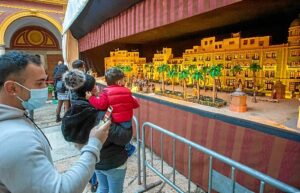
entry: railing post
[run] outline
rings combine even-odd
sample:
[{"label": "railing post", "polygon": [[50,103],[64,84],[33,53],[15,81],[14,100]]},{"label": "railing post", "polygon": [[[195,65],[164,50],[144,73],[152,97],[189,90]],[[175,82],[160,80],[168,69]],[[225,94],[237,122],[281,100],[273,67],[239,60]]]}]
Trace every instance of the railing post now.
[{"label": "railing post", "polygon": [[137,149],[137,154],[138,170],[138,185],[141,185],[141,164],[140,149],[140,129],[138,121],[136,117],[134,116],[133,115],[133,119],[135,123],[136,129],[136,133]]},{"label": "railing post", "polygon": [[143,185],[145,189],[147,188],[146,181],[146,158],[145,143],[145,125],[143,125],[142,128],[142,146],[143,152],[142,156],[143,170]]},{"label": "railing post", "polygon": [[211,156],[209,156],[209,172],[208,187],[208,193],[211,193],[212,187],[212,176],[213,170],[212,169],[213,161],[213,157]]}]

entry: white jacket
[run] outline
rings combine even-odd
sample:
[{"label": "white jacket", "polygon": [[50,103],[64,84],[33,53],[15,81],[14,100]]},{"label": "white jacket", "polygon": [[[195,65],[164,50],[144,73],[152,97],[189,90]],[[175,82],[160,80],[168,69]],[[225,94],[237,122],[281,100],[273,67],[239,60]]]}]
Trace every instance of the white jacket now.
[{"label": "white jacket", "polygon": [[82,148],[80,159],[69,170],[62,174],[58,173],[53,164],[50,152],[50,149],[46,139],[43,135],[24,115],[24,111],[8,106],[0,104],[0,193],[77,193],[82,193],[85,187],[93,173],[95,167],[95,163],[99,161],[100,150],[102,145],[98,139],[94,138],[90,138],[89,143]]}]

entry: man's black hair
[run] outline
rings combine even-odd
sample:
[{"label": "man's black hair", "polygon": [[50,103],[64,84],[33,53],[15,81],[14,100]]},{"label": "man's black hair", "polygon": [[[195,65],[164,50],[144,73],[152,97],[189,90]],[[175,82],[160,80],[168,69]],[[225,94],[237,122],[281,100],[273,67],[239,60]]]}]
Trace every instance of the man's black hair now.
[{"label": "man's black hair", "polygon": [[107,83],[107,85],[110,85],[117,84],[117,81],[122,79],[123,77],[124,79],[124,74],[122,70],[118,68],[114,67],[109,69],[108,69],[105,74],[105,79]]},{"label": "man's black hair", "polygon": [[0,56],[0,88],[1,88],[9,76],[14,75],[20,80],[19,74],[24,71],[27,66],[29,63],[40,66],[41,64],[40,58],[35,55],[26,54],[21,52],[13,51],[14,52],[10,52],[3,54],[5,55]]},{"label": "man's black hair", "polygon": [[73,61],[72,66],[73,69],[85,68],[85,62],[81,60],[78,59],[78,60]]}]

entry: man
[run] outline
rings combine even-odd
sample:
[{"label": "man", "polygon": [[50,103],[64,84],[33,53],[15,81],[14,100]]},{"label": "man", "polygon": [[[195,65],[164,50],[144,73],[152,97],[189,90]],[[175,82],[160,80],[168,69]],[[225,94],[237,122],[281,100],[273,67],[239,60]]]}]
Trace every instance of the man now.
[{"label": "man", "polygon": [[57,82],[55,75],[60,65],[63,64],[62,61],[59,61],[57,65],[55,67],[53,73],[54,87],[54,92],[55,98],[57,101],[57,97],[56,84],[56,80]]},{"label": "man", "polygon": [[[86,65],[84,61],[78,59],[72,62],[72,67],[73,69],[77,69],[84,72],[85,74],[86,72]],[[91,185],[91,192],[96,192],[96,191],[98,187],[98,183],[96,174],[95,173],[91,176],[93,177],[89,180],[89,182]],[[77,96],[76,92],[75,92],[71,90],[70,91],[70,101],[72,106],[72,101],[78,100],[78,96]]]},{"label": "man", "polygon": [[[84,72],[85,74],[86,72],[86,65],[84,61],[78,59],[72,62],[72,67],[73,69],[77,69]],[[70,93],[70,98],[71,104],[72,106],[72,101],[75,100],[79,99],[78,98],[78,97],[75,92],[74,92],[70,90],[69,95]]]},{"label": "man", "polygon": [[69,96],[69,92],[65,89],[64,84],[62,80],[62,77],[65,72],[69,70],[68,69],[66,65],[65,65],[60,61],[59,60],[58,64],[57,68],[56,68],[54,76],[55,86],[55,90],[57,93],[58,104],[56,110],[56,122],[60,122],[61,120],[60,113],[61,115],[61,109],[64,104],[64,113],[66,113],[69,108],[70,104]]},{"label": "man", "polygon": [[107,138],[108,132],[109,122],[98,129],[92,129],[88,143],[82,148],[80,159],[67,171],[63,174],[59,174],[54,168],[50,152],[50,145],[47,139],[40,129],[25,115],[25,109],[29,110],[37,108],[41,106],[46,102],[47,98],[46,76],[45,71],[37,57],[17,52],[12,52],[4,54],[0,58],[0,159],[0,193],[79,193],[83,191],[88,181],[94,172],[95,164],[99,159],[100,149]]}]

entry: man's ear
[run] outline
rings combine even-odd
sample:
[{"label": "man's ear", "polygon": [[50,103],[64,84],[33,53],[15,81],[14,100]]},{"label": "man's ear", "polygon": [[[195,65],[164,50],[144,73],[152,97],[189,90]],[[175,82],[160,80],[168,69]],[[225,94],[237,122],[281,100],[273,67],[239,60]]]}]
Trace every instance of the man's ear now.
[{"label": "man's ear", "polygon": [[17,86],[16,88],[16,85],[14,81],[6,81],[3,86],[4,93],[5,91],[6,93],[7,94],[11,96],[15,96],[20,90]]}]

